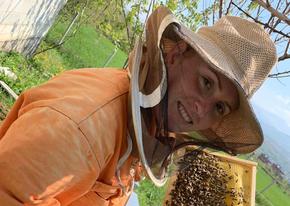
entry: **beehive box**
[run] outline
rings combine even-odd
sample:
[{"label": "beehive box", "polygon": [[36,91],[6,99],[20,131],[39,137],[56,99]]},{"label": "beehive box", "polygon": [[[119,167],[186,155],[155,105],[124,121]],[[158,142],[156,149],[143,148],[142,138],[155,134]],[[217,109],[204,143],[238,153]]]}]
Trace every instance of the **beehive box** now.
[{"label": "beehive box", "polygon": [[[224,170],[230,179],[226,185],[228,191],[232,191],[236,194],[243,193],[243,198],[235,197],[237,195],[231,195],[231,193],[226,194],[225,198],[225,202],[227,206],[236,206],[234,205],[243,206],[254,206],[255,204],[256,177],[256,169],[257,163],[250,161],[241,159],[227,155],[222,154],[218,153],[209,153],[213,155],[219,159],[218,163],[220,167]],[[169,205],[165,203],[171,202],[171,197],[170,192],[174,187],[174,183],[177,179],[177,175],[173,175],[169,180],[169,185],[166,192],[164,203],[163,205]],[[211,205],[215,205],[214,203]]]}]

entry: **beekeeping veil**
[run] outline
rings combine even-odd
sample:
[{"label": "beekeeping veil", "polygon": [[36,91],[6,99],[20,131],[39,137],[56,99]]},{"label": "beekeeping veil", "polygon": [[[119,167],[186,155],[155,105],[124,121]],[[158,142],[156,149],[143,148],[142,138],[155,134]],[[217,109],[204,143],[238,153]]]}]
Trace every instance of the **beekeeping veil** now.
[{"label": "beekeeping veil", "polygon": [[[135,138],[141,160],[149,178],[158,186],[164,185],[166,178],[165,160],[171,152],[182,146],[194,142],[217,148],[234,154],[251,152],[261,145],[263,141],[263,133],[248,101],[251,96],[260,86],[267,76],[277,59],[275,47],[268,35],[261,27],[254,23],[237,17],[223,17],[212,26],[201,28],[195,33],[180,24],[166,7],[160,7],[152,13],[147,22],[144,40],[138,39],[130,55],[128,65],[130,77],[131,75],[130,99],[133,121]],[[215,130],[209,129],[197,132],[203,137],[202,141],[193,139],[191,135],[181,134],[172,135],[167,130],[167,112],[167,87],[167,71],[163,57],[168,47],[180,40],[184,41],[196,51],[213,69],[229,78],[235,85],[239,93],[239,108],[235,111],[224,117]],[[154,108],[158,105],[161,109],[156,112]]]}]

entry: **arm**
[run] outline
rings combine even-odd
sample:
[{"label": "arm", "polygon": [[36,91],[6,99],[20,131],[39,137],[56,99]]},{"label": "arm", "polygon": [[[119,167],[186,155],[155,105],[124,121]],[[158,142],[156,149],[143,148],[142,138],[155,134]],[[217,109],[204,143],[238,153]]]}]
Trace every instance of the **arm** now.
[{"label": "arm", "polygon": [[72,202],[87,193],[93,185],[99,174],[100,169],[90,149],[85,137],[73,121],[64,115],[52,109],[45,107],[39,107],[31,110],[25,113],[12,123],[0,142],[0,201],[2,206],[35,205],[49,205],[53,206],[62,205],[66,205]]}]

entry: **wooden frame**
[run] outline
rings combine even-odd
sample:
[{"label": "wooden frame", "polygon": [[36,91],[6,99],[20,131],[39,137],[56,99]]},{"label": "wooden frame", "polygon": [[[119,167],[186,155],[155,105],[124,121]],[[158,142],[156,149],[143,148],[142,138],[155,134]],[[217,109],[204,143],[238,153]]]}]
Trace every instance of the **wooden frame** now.
[{"label": "wooden frame", "polygon": [[[249,172],[245,175],[247,175],[247,180],[249,177],[250,183],[250,191],[247,193],[249,194],[248,203],[244,204],[241,205],[246,206],[255,206],[256,183],[257,163],[252,161],[240,159],[240,158],[235,157],[223,154],[217,152],[213,152],[205,151],[206,152],[217,157],[223,162],[230,163],[228,164],[241,166],[244,168]],[[163,204],[165,206],[167,200],[170,200],[170,196],[169,194],[170,192],[173,188],[173,184],[177,178],[174,174],[168,181],[168,187],[165,194],[165,198]]]}]

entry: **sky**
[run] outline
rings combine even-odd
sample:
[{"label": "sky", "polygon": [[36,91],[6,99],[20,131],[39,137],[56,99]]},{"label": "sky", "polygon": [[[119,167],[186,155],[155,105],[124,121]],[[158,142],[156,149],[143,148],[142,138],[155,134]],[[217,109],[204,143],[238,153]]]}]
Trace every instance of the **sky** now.
[{"label": "sky", "polygon": [[[272,78],[268,78],[261,87],[254,95],[251,100],[254,107],[257,106],[261,107],[272,115],[275,115],[281,118],[284,121],[278,122],[273,126],[280,130],[281,130],[285,133],[290,134],[290,77],[283,78],[276,79]],[[283,61],[279,63],[273,68],[271,73],[275,73],[290,70],[290,59]]]}]

